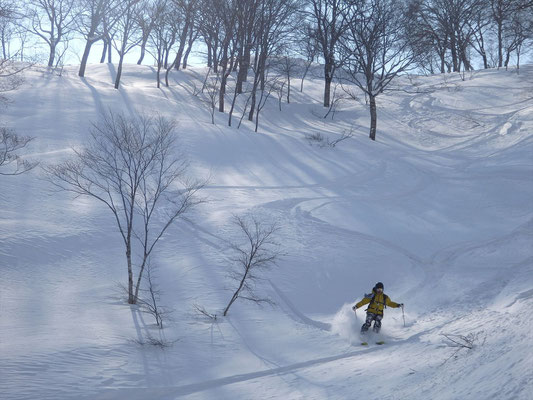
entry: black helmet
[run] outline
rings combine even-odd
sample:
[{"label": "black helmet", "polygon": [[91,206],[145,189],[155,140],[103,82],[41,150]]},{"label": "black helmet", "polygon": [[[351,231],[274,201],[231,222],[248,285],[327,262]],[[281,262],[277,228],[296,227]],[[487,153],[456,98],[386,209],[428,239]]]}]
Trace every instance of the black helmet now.
[{"label": "black helmet", "polygon": [[374,288],[377,289],[379,288],[384,289],[384,286],[382,282],[378,282],[378,284],[377,282]]}]

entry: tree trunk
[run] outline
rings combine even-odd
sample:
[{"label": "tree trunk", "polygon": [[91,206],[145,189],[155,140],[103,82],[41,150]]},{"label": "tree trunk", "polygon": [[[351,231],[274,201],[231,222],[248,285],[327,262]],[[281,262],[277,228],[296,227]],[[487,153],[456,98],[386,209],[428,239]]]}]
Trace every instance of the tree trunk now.
[{"label": "tree trunk", "polygon": [[455,37],[453,34],[450,39],[450,47],[452,58],[453,68],[453,72],[460,72],[460,69],[458,65],[458,60],[456,42]]},{"label": "tree trunk", "polygon": [[304,81],[312,64],[312,61],[307,63],[305,68],[304,73],[301,79],[300,92],[303,92],[304,85]]},{"label": "tree trunk", "polygon": [[370,134],[369,136],[371,140],[375,140],[376,136],[377,124],[377,116],[376,97],[373,95],[369,94],[370,108],[371,123],[370,128]]},{"label": "tree trunk", "polygon": [[224,311],[223,316],[226,316],[231,306],[239,296],[239,294],[243,287],[248,274],[249,268],[246,268],[246,271],[242,279],[238,288],[234,294],[233,295],[231,300],[227,306]]},{"label": "tree trunk", "polygon": [[170,46],[166,51],[166,53],[164,59],[164,68],[167,69],[168,67],[168,59],[170,55]]},{"label": "tree trunk", "polygon": [[55,55],[55,49],[56,47],[54,43],[52,42],[50,46],[50,51],[48,63],[48,67],[53,67],[54,63]]},{"label": "tree trunk", "polygon": [[223,316],[227,316],[228,311],[231,306],[235,301],[238,297],[237,291],[232,297],[231,301],[229,303],[223,313]]},{"label": "tree trunk", "polygon": [[100,61],[100,63],[104,63],[107,54],[107,50],[108,44],[107,40],[103,40],[104,44],[104,45]]},{"label": "tree trunk", "polygon": [[506,58],[504,64],[505,67],[507,71],[508,67],[508,66],[510,58],[511,52],[509,51],[507,51]]},{"label": "tree trunk", "polygon": [[261,92],[261,95],[257,109],[256,115],[255,118],[255,128],[254,132],[257,133],[258,131],[258,127],[260,111],[261,103],[264,93],[263,89]]},{"label": "tree trunk", "polygon": [[325,64],[324,69],[325,86],[324,95],[324,107],[328,107],[330,106],[331,88],[331,84],[333,77],[333,61],[331,57],[328,57]]},{"label": "tree trunk", "polygon": [[498,22],[497,30],[498,46],[498,68],[501,68],[503,65],[503,46],[502,23]]},{"label": "tree trunk", "polygon": [[210,41],[206,41],[207,49],[207,65],[210,69],[211,68],[213,67],[212,56],[212,47]]},{"label": "tree trunk", "polygon": [[258,85],[257,78],[254,78],[254,84],[252,89],[251,98],[252,102],[251,103],[251,108],[249,113],[248,118],[249,121],[253,121],[254,113],[255,112],[256,98],[257,87]]},{"label": "tree trunk", "polygon": [[287,84],[287,103],[290,104],[290,95],[291,85],[290,78],[290,74],[288,74],[287,79],[288,83]]},{"label": "tree trunk", "polygon": [[81,77],[85,77],[84,76],[89,55],[93,42],[89,40],[87,40],[82,58],[80,66],[78,75]]},{"label": "tree trunk", "polygon": [[136,304],[136,298],[134,297],[133,286],[133,272],[132,268],[131,249],[131,245],[127,245],[126,255],[127,259],[128,275],[128,303],[131,304]]},{"label": "tree trunk", "polygon": [[187,69],[188,63],[188,58],[192,49],[192,45],[193,44],[189,45],[185,53],[183,60],[183,64],[182,68],[185,69]]},{"label": "tree trunk", "polygon": [[169,66],[168,65],[166,70],[165,77],[165,86],[168,87],[169,87],[169,83],[168,79],[170,71],[174,68],[177,58],[176,58],[173,63]]},{"label": "tree trunk", "polygon": [[142,47],[141,45],[141,52],[139,60],[137,61],[137,65],[141,65],[142,62],[145,56],[145,43]]},{"label": "tree trunk", "polygon": [[146,45],[148,40],[148,36],[146,36],[143,40],[140,48],[141,52],[139,60],[137,61],[137,65],[141,65],[142,62],[145,56],[146,49]]},{"label": "tree trunk", "polygon": [[8,58],[7,56],[6,45],[6,40],[4,32],[2,32],[2,48],[3,58],[4,60]]},{"label": "tree trunk", "polygon": [[175,65],[176,70],[179,70],[181,66],[181,61],[185,50],[185,46],[187,41],[187,37],[189,32],[190,22],[189,18],[186,19],[185,25],[179,39],[179,46],[176,58]]},{"label": "tree trunk", "polygon": [[143,274],[147,261],[147,257],[148,257],[145,253],[143,262],[140,268],[139,272],[135,289],[135,293],[134,298],[135,298],[135,302],[137,302],[139,296],[139,292]]},{"label": "tree trunk", "polygon": [[227,77],[226,72],[224,67],[222,71],[222,72],[220,88],[219,93],[219,107],[218,111],[223,113],[224,112],[225,104],[225,96],[227,80]]},{"label": "tree trunk", "polygon": [[111,43],[109,40],[108,49],[108,58],[107,63],[111,64],[112,62],[112,48]]},{"label": "tree trunk", "polygon": [[237,97],[239,93],[238,94],[238,90],[237,86],[236,86],[233,97],[231,107],[229,113],[228,122],[228,126],[232,127],[232,116],[236,102]]},{"label": "tree trunk", "polygon": [[212,61],[213,67],[212,65],[213,71],[214,73],[218,73],[218,65],[219,67],[218,60],[217,48],[218,47],[214,46],[212,48]]},{"label": "tree trunk", "polygon": [[124,57],[123,53],[121,54],[120,55],[119,62],[117,70],[117,73],[115,81],[115,86],[114,84],[115,89],[117,89],[119,88],[122,71],[123,61]]},{"label": "tree trunk", "polygon": [[330,103],[330,99],[331,85],[332,79],[330,78],[326,78],[325,81],[324,100],[324,107],[329,107]]},{"label": "tree trunk", "polygon": [[239,63],[239,70],[237,78],[237,94],[241,94],[243,90],[243,83],[247,81],[248,73],[251,57],[251,46],[247,45],[244,50],[243,56]]}]

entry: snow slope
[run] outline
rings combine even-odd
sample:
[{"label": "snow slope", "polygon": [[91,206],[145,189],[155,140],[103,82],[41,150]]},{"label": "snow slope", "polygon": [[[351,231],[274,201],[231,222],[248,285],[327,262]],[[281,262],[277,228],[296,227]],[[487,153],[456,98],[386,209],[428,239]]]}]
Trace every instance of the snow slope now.
[{"label": "snow slope", "polygon": [[[202,78],[202,69],[173,73],[171,87],[156,89],[153,67],[127,65],[121,90],[113,90],[113,65],[92,65],[82,80],[70,66],[61,77],[36,68],[26,74],[26,83],[13,94],[1,122],[36,138],[29,151],[44,163],[60,162],[87,139],[89,123],[109,108],[133,114],[157,112],[178,122],[179,140],[191,163],[191,175],[210,180],[202,195],[210,200],[170,229],[156,255],[163,305],[174,309],[173,318],[162,332],[155,328],[151,317],[126,304],[116,290],[116,282],[127,281],[122,244],[107,210],[98,203],[52,191],[41,171],[17,177],[0,177],[0,398],[5,399],[350,399],[533,399],[533,69],[526,65],[519,72],[490,70],[472,73],[463,81],[459,74],[402,79],[395,90],[379,97],[377,142],[367,140],[368,112],[363,101],[342,103],[333,120],[321,118],[321,81],[306,81],[304,93],[293,90],[291,102],[280,113],[274,97],[261,114],[259,134],[245,120],[241,129],[226,127],[226,115],[216,114],[217,124],[212,126],[207,108],[190,91]],[[231,224],[232,214],[250,212],[281,225],[278,240],[286,254],[259,289],[274,300],[277,306],[261,308],[238,300],[227,317],[213,322],[194,314],[193,305],[197,303],[218,314],[231,298],[231,282],[226,277],[231,255],[228,242],[238,240],[238,232]],[[400,309],[387,309],[382,332],[387,345],[361,347],[358,332],[365,314],[361,309],[356,318],[350,308],[379,280],[392,300],[406,303],[405,328]],[[331,140],[353,127],[354,136],[332,148],[310,143],[305,137],[318,133]],[[443,334],[474,335],[474,348],[456,353]],[[136,343],[152,335],[174,343],[165,349]]]}]

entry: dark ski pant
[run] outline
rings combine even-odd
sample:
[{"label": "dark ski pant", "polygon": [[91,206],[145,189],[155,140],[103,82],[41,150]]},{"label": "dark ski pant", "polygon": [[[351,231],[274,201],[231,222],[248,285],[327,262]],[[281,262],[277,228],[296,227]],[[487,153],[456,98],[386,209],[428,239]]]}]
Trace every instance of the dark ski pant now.
[{"label": "dark ski pant", "polygon": [[374,322],[373,331],[377,333],[379,333],[379,332],[381,328],[381,321],[383,317],[383,315],[376,314],[368,312],[367,313],[366,320],[364,324],[362,325],[361,330],[362,333],[366,333],[370,327],[372,323],[373,320]]}]

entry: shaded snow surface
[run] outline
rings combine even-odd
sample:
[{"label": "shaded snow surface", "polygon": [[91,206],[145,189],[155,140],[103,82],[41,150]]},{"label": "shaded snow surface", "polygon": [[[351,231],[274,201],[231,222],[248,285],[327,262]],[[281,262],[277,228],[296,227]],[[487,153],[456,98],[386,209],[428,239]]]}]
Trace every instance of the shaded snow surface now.
[{"label": "shaded snow surface", "polygon": [[[246,118],[238,131],[235,126],[245,101],[240,98],[232,129],[226,126],[227,114],[216,114],[216,125],[211,125],[208,109],[190,92],[201,85],[203,70],[173,72],[170,88],[156,89],[154,68],[126,65],[121,90],[112,89],[113,65],[90,65],[85,79],[79,79],[73,66],[60,77],[37,68],[26,73],[26,83],[11,95],[2,122],[35,139],[30,148],[31,156],[49,164],[68,157],[71,147],[86,143],[90,122],[99,119],[99,110],[120,109],[127,113],[158,113],[178,121],[179,140],[191,163],[191,175],[210,181],[201,195],[210,200],[172,228],[160,244],[155,258],[162,295],[161,303],[175,311],[163,332],[155,328],[152,318],[127,305],[115,290],[117,282],[127,282],[124,249],[109,212],[100,203],[51,191],[40,170],[18,177],[0,177],[0,397],[4,399],[130,399],[533,399],[533,66],[524,66],[519,72],[491,70],[473,73],[463,81],[459,74],[399,80],[398,90],[380,96],[377,142],[367,139],[368,112],[363,102],[342,102],[333,120],[322,118],[320,80],[306,82],[304,94],[293,90],[291,102],[280,112],[274,95],[262,112],[258,135]],[[239,237],[231,222],[232,214],[250,212],[281,225],[278,240],[286,254],[257,289],[277,303],[273,308],[235,302],[228,317],[212,322],[195,314],[194,303],[218,314],[230,300],[232,284],[226,277],[231,255],[228,243]],[[381,334],[387,345],[362,347],[358,332],[365,313],[360,309],[356,318],[349,307],[381,280],[392,300],[405,303],[405,327],[400,309],[387,309]],[[331,141],[352,126],[355,136],[331,148],[310,143],[305,137],[318,132]],[[473,349],[456,351],[442,334],[475,336]],[[150,336],[164,339],[173,345],[164,349],[136,343]]]}]

